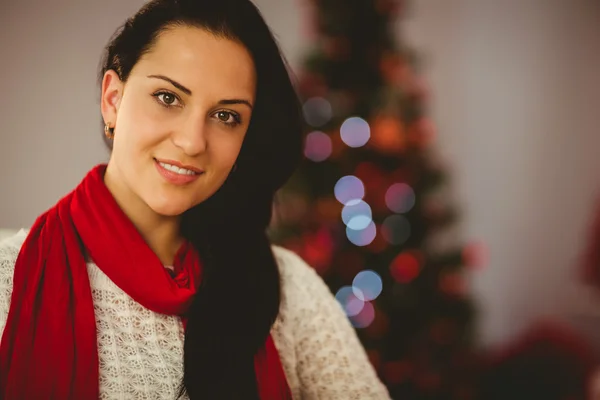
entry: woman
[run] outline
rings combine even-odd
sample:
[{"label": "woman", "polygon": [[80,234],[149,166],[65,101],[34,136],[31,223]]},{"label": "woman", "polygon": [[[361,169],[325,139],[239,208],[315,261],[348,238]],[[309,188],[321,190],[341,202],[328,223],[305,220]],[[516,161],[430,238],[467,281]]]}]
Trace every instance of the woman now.
[{"label": "woman", "polygon": [[291,252],[270,245],[266,235],[274,192],[290,177],[301,152],[301,113],[295,93],[274,39],[255,7],[247,0],[155,0],[148,3],[122,27],[107,46],[101,73],[101,111],[112,152],[108,165],[94,167],[75,190],[38,218],[32,229],[4,242],[0,247],[0,393],[2,399],[189,398],[193,399],[388,398],[340,307],[315,272]]}]

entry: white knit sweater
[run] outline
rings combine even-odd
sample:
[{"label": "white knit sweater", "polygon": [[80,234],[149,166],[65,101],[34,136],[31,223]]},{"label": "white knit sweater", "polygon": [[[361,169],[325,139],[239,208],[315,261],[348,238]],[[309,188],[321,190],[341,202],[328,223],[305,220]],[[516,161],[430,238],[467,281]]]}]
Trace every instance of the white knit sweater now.
[{"label": "white knit sweater", "polygon": [[[273,250],[280,269],[282,281],[282,301],[279,315],[272,329],[272,335],[280,356],[294,399],[389,399],[389,394],[377,377],[355,333],[342,309],[320,277],[298,255],[274,245]],[[96,265],[88,264],[88,270],[92,290],[97,328],[100,369],[100,394],[102,399],[175,399],[182,376],[183,328],[179,318],[156,313],[146,309],[121,290]],[[27,232],[22,230],[16,235],[0,242],[0,334],[4,330],[12,292],[13,272],[16,259]]]}]

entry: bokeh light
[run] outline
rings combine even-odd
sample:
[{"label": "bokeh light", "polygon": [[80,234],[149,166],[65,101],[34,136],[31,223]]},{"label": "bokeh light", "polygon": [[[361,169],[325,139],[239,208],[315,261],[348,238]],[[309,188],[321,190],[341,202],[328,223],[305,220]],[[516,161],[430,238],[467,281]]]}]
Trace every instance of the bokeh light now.
[{"label": "bokeh light", "polygon": [[305,142],[304,153],[306,157],[312,161],[316,162],[320,162],[325,160],[331,155],[332,151],[332,142],[330,137],[326,134],[319,131],[315,131],[310,133],[306,137]]},{"label": "bokeh light", "polygon": [[469,267],[476,269],[482,268],[488,265],[489,261],[489,250],[487,246],[484,242],[480,241],[474,241],[465,246],[462,253],[463,262]]},{"label": "bokeh light", "polygon": [[400,215],[393,215],[387,217],[383,222],[381,228],[381,233],[384,239],[389,243],[393,245],[399,245],[405,242],[410,237],[411,231],[410,223],[404,216]]},{"label": "bokeh light", "polygon": [[356,297],[363,301],[371,301],[376,299],[382,292],[382,280],[379,274],[371,270],[365,270],[358,273],[353,280],[352,288]]},{"label": "bokeh light", "polygon": [[340,128],[340,133],[342,141],[350,147],[355,148],[363,146],[367,143],[371,136],[369,124],[363,119],[358,117],[350,117],[343,122]]},{"label": "bokeh light", "polygon": [[332,107],[329,101],[321,97],[314,97],[309,99],[304,103],[303,107],[303,111],[304,117],[307,123],[313,127],[318,128],[324,125],[331,120],[332,116]]},{"label": "bokeh light", "polygon": [[405,213],[409,211],[414,207],[415,203],[415,194],[413,189],[408,185],[404,183],[395,183],[388,188],[385,195],[385,201],[388,208],[392,211],[396,213]]},{"label": "bokeh light", "polygon": [[347,203],[342,210],[342,219],[345,224],[351,229],[356,230],[361,230],[366,228],[372,221],[372,214],[371,207],[365,202],[361,200],[353,200]]},{"label": "bokeh light", "polygon": [[405,252],[398,255],[392,262],[390,266],[390,272],[392,276],[397,282],[402,283],[409,283],[419,275],[420,269],[419,261],[415,255],[410,252]]},{"label": "bokeh light", "polygon": [[351,317],[350,320],[353,326],[357,328],[365,328],[369,326],[374,320],[375,316],[375,311],[373,306],[370,302],[366,302],[360,312],[354,316]]},{"label": "bokeh light", "polygon": [[441,291],[450,296],[460,296],[465,294],[467,290],[466,282],[462,275],[458,273],[447,273],[440,276],[439,284]]},{"label": "bokeh light", "polygon": [[343,177],[339,179],[335,185],[334,189],[334,193],[337,200],[344,205],[346,205],[355,200],[361,200],[365,194],[365,190],[363,182],[358,178],[352,175],[348,175]]},{"label": "bokeh light", "polygon": [[353,230],[362,230],[368,227],[368,226],[372,221],[372,220],[369,216],[365,215],[357,215],[353,217],[352,217],[349,222],[348,221],[347,227]]},{"label": "bokeh light", "polygon": [[413,123],[409,131],[409,140],[419,147],[424,148],[429,145],[435,140],[436,134],[436,127],[432,120],[426,117],[423,117]]},{"label": "bokeh light", "polygon": [[376,225],[372,222],[367,225],[366,229],[358,230],[354,230],[347,226],[346,234],[350,242],[357,246],[366,246],[370,244],[374,240],[376,236]]},{"label": "bokeh light", "polygon": [[[335,296],[338,302],[340,303],[346,314],[346,315],[350,317],[358,315],[362,310],[364,308],[365,302],[356,296],[354,289],[350,286],[344,286],[338,290]],[[362,293],[360,297],[364,297]]]}]

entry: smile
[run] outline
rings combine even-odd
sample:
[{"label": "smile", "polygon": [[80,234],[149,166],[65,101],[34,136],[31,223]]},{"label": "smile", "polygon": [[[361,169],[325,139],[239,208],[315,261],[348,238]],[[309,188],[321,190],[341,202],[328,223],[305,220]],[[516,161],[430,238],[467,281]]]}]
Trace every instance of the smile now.
[{"label": "smile", "polygon": [[197,172],[187,169],[178,167],[174,165],[169,164],[162,162],[158,162],[160,166],[169,171],[182,175],[194,175],[198,174]]},{"label": "smile", "polygon": [[189,166],[175,165],[176,162],[172,161],[167,162],[155,159],[155,165],[157,170],[162,177],[164,179],[169,183],[174,185],[181,186],[189,184],[197,180],[201,176],[203,175],[204,171]]}]

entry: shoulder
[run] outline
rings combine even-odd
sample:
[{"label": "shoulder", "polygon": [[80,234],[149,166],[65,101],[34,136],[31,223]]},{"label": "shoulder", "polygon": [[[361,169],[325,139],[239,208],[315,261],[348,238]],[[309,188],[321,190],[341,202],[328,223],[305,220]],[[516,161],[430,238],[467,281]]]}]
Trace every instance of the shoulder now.
[{"label": "shoulder", "polygon": [[22,229],[20,231],[11,234],[0,239],[0,277],[9,272],[12,277],[12,271],[18,255],[29,231]]},{"label": "shoulder", "polygon": [[309,294],[311,291],[314,296],[315,292],[319,292],[324,295],[331,295],[329,289],[318,273],[297,254],[292,251],[279,246],[272,246],[272,250],[280,272],[282,289],[283,294],[288,296],[292,294]]},{"label": "shoulder", "polygon": [[0,338],[3,331],[10,304],[11,295],[12,295],[14,267],[19,253],[28,233],[26,230],[22,230],[17,233],[0,239]]},{"label": "shoulder", "polygon": [[312,268],[297,254],[290,250],[280,246],[275,245],[271,246],[273,253],[281,274],[284,275],[302,275],[308,273]]},{"label": "shoulder", "polygon": [[291,251],[274,245],[273,252],[280,270],[281,282],[281,301],[280,312],[273,331],[273,337],[295,397],[315,399],[319,398],[334,399],[356,398],[378,400],[389,399],[389,393],[376,374],[356,333],[342,307],[318,273],[299,256]]},{"label": "shoulder", "polygon": [[307,319],[313,320],[321,317],[330,318],[333,313],[346,319],[340,305],[321,276],[306,262],[297,254],[287,249],[277,246],[272,246],[273,252],[280,272],[281,290],[281,297],[280,316],[288,326],[295,330],[300,328],[306,323]]}]

